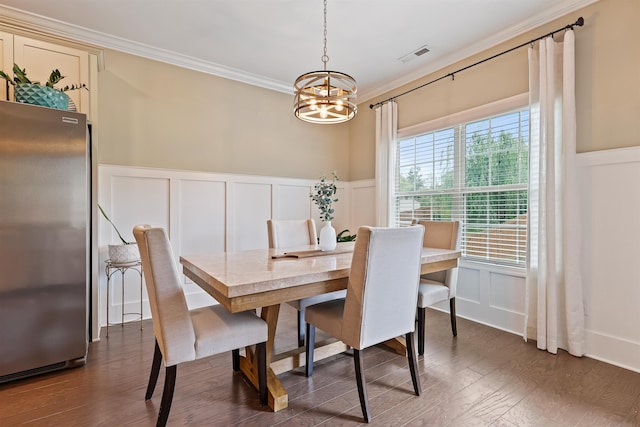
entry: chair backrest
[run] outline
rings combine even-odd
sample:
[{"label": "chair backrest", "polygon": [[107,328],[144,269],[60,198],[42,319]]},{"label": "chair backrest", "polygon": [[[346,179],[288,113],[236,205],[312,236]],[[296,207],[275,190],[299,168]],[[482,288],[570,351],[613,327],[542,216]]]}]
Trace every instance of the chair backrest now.
[{"label": "chair backrest", "polygon": [[269,248],[282,248],[317,244],[317,235],[315,223],[311,218],[304,220],[267,220],[269,244]]},{"label": "chair backrest", "polygon": [[357,349],[361,349],[414,331],[422,251],[423,227],[388,228],[360,227],[357,234],[352,261],[343,316],[342,337],[345,343]]},{"label": "chair backrest", "polygon": [[[426,247],[460,250],[461,242],[461,226],[460,221],[431,221],[421,220],[416,223],[422,225],[425,233],[423,245]],[[423,277],[443,283],[449,288],[450,298],[455,297],[456,293],[458,267],[443,271],[424,275]]]},{"label": "chair backrest", "polygon": [[139,248],[144,276],[151,309],[154,332],[166,366],[170,366],[187,361],[194,360],[196,355],[195,346],[196,337],[177,269],[169,241],[164,230],[160,228],[153,228],[148,225],[139,225],[134,227],[133,232]]}]

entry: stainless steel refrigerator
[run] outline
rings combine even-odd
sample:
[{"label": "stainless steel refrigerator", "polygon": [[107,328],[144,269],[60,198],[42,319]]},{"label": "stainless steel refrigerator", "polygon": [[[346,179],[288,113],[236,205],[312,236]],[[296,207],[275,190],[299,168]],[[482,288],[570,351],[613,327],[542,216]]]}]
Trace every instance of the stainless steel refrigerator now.
[{"label": "stainless steel refrigerator", "polygon": [[87,120],[84,114],[4,101],[0,101],[0,382],[85,363],[88,345],[88,308],[91,216],[90,201],[91,181]]}]

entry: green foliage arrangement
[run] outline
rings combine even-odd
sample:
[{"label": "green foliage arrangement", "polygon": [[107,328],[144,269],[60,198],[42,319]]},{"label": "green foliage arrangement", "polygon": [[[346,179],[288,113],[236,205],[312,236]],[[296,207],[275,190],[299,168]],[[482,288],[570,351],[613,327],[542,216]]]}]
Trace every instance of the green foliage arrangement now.
[{"label": "green foliage arrangement", "polygon": [[332,172],[332,179],[330,180],[324,175],[320,177],[320,181],[314,185],[314,189],[310,196],[313,201],[318,207],[321,213],[320,217],[323,222],[333,220],[334,216],[333,217],[334,210],[331,203],[339,201],[334,197],[337,191],[337,188],[335,184],[339,179],[335,172]]},{"label": "green foliage arrangement", "polygon": [[99,204],[98,207],[100,211],[104,217],[113,227],[116,232],[122,243],[122,244],[127,245],[134,244],[134,242],[129,242],[124,239],[119,231],[113,222],[112,222],[103,209]]},{"label": "green foliage arrangement", "polygon": [[356,237],[356,234],[350,235],[350,230],[346,229],[342,231],[337,235],[337,242],[348,242],[355,241]]},{"label": "green foliage arrangement", "polygon": [[[0,70],[0,78],[1,78],[7,81],[12,85],[29,84],[41,85],[41,83],[37,81],[31,81],[27,76],[26,69],[21,69],[18,65],[14,63],[13,68],[13,72],[14,76],[12,80],[7,74]],[[60,88],[55,87],[61,80],[65,78],[57,68],[51,71],[48,81],[44,85],[44,86],[58,90],[62,92],[84,88],[84,89],[88,90],[87,86],[83,84],[67,86]]]}]

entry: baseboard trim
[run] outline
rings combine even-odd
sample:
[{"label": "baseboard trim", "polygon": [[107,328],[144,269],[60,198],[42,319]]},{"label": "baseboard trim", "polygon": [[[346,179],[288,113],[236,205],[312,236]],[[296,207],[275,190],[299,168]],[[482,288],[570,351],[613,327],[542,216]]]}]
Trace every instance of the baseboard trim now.
[{"label": "baseboard trim", "polygon": [[636,372],[640,373],[640,343],[627,340],[622,338],[600,333],[594,331],[586,330],[585,334],[586,356],[593,359]]}]

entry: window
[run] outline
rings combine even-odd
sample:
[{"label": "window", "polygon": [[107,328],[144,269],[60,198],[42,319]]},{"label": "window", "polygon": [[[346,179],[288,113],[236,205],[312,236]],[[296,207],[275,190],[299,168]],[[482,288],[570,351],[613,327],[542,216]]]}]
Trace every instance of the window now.
[{"label": "window", "polygon": [[[444,119],[436,123],[421,125],[417,128],[400,130],[396,155],[394,204],[397,225],[408,225],[412,219],[439,220],[460,220],[463,226],[462,245],[463,257],[486,262],[524,266],[526,260],[529,109],[521,106],[487,114],[491,110],[501,110],[495,106]],[[436,125],[470,117],[476,117],[442,127]],[[487,115],[479,117],[483,111]]]}]

